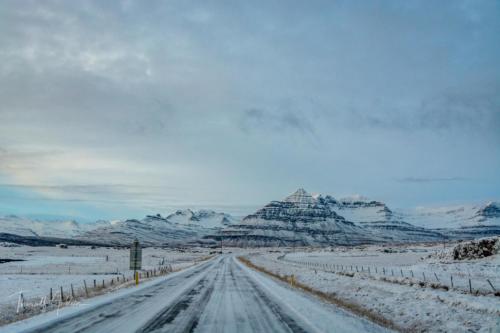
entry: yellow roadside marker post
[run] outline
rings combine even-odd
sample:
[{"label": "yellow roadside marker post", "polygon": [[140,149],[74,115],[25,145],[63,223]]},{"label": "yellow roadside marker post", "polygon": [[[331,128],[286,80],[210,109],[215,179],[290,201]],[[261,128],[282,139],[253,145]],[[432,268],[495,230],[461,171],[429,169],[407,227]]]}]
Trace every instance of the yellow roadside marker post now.
[{"label": "yellow roadside marker post", "polygon": [[142,269],[141,268],[142,260],[142,249],[137,239],[136,238],[130,248],[130,269],[135,271],[134,272],[134,278],[136,286],[139,284],[139,274],[138,270]]}]

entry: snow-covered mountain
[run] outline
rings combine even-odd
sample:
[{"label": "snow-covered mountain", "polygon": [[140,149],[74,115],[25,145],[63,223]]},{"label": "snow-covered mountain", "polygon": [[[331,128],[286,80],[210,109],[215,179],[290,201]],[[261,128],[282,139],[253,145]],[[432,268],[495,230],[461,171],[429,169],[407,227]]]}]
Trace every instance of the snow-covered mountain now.
[{"label": "snow-covered mountain", "polygon": [[281,201],[273,201],[255,213],[244,218],[242,222],[224,230],[224,240],[241,245],[245,244],[260,246],[300,245],[341,244],[352,244],[370,242],[371,238],[366,235],[363,229],[346,220],[324,205],[304,190],[300,189]]},{"label": "snow-covered mountain", "polygon": [[336,244],[349,245],[368,243],[422,241],[434,241],[443,238],[439,233],[421,228],[399,220],[395,218],[389,208],[382,203],[374,201],[348,200],[337,200],[330,196],[312,196],[303,189],[299,189],[281,201],[273,201],[256,212],[244,218],[241,223],[232,226],[224,230],[221,234],[225,241],[239,245],[273,246],[288,245],[332,245]]},{"label": "snow-covered mountain", "polygon": [[339,215],[361,227],[368,229],[371,233],[388,242],[434,241],[443,238],[440,233],[432,230],[428,230],[420,226],[416,226],[405,221],[402,215],[393,211],[383,202],[371,200],[358,196],[347,198],[336,199],[329,195],[323,197],[320,195],[316,197],[319,202],[321,202]]},{"label": "snow-covered mountain", "polygon": [[200,226],[206,228],[223,228],[228,226],[238,221],[229,214],[217,212],[210,210],[203,210],[193,211],[189,209],[185,210],[179,210],[174,213],[167,216],[166,219],[171,222],[180,224],[185,225],[193,225]]},{"label": "snow-covered mountain", "polygon": [[434,208],[419,207],[413,210],[404,212],[403,217],[408,221],[413,224],[438,231],[446,235],[451,238],[473,238],[482,237],[500,234],[500,203],[496,202],[491,202],[481,205],[467,205],[447,207],[432,207]]},{"label": "snow-covered mountain", "polygon": [[457,228],[479,226],[492,226],[500,224],[500,203],[496,202],[490,202],[483,205],[466,205],[447,207],[434,207],[430,208],[426,207],[418,207],[414,210],[405,212],[406,214],[406,218],[416,224],[429,228]]},{"label": "snow-covered mountain", "polygon": [[234,218],[228,214],[215,212],[210,210],[193,211],[188,209],[186,210],[180,210],[163,218],[160,214],[146,216],[143,220],[132,219],[116,222],[106,226],[89,231],[77,237],[78,239],[95,241],[106,244],[119,245],[129,245],[136,237],[143,245],[156,246],[170,245],[177,244],[196,243],[204,237],[236,222]]},{"label": "snow-covered mountain", "polygon": [[383,202],[371,200],[359,196],[348,198],[335,198],[329,195],[311,195],[301,188],[281,201],[273,201],[242,220],[237,219],[228,214],[206,210],[193,211],[189,209],[177,211],[164,217],[159,214],[147,216],[142,220],[132,219],[121,221],[99,221],[95,223],[78,223],[74,221],[42,221],[12,216],[0,217],[0,235],[12,241],[12,236],[21,237],[19,241],[42,239],[57,242],[48,238],[70,239],[88,244],[121,245],[128,245],[137,237],[144,245],[157,246],[180,244],[188,244],[213,243],[223,238],[227,244],[257,246],[308,245],[351,245],[369,243],[439,241],[446,239],[468,239],[496,235],[500,235],[500,204],[494,201],[484,205],[474,205],[440,208],[419,208],[409,211],[400,211],[391,209]]},{"label": "snow-covered mountain", "polygon": [[13,215],[9,215],[4,217],[0,217],[0,233],[5,233],[28,237],[45,237],[68,238],[74,237],[82,234],[90,230],[104,226],[109,225],[109,222],[105,221],[98,221],[95,223],[78,223],[72,220],[66,221],[46,221],[34,220]]},{"label": "snow-covered mountain", "polygon": [[80,241],[110,245],[129,245],[136,237],[145,245],[151,246],[195,242],[204,236],[237,222],[231,215],[207,210],[193,211],[188,209],[178,211],[165,217],[158,215],[147,216],[142,220],[130,219],[119,221],[98,221],[94,223],[78,223],[74,221],[42,221],[12,216],[0,217],[0,234],[21,236],[20,240],[27,238],[49,238],[72,239]]},{"label": "snow-covered mountain", "polygon": [[154,216],[148,216],[142,220],[132,219],[122,221],[118,221],[108,226],[101,227],[87,232],[81,235],[77,236],[77,239],[84,240],[91,240],[99,243],[113,245],[119,245],[123,246],[131,244],[133,240],[137,238],[144,246],[159,246],[193,240],[198,236],[197,230],[190,230],[190,228],[183,228],[179,225],[171,222],[162,217]]}]

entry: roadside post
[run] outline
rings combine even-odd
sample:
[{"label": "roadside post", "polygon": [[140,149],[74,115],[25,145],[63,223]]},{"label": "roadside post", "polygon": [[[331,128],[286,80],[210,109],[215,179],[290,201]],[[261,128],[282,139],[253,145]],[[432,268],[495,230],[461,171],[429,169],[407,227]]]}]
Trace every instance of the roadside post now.
[{"label": "roadside post", "polygon": [[141,269],[142,259],[142,249],[140,246],[139,242],[136,238],[131,246],[130,251],[130,269],[135,271],[134,272],[134,277],[136,285],[140,284],[139,283],[139,275],[137,271]]}]

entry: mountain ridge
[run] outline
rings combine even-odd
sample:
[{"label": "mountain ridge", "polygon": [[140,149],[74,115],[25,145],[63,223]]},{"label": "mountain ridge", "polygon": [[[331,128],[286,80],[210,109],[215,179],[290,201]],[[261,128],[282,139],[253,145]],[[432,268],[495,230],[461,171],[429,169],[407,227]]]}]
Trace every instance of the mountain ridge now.
[{"label": "mountain ridge", "polygon": [[320,246],[340,244],[345,245],[354,245],[367,243],[418,242],[440,241],[446,239],[467,239],[500,234],[500,204],[494,201],[481,205],[465,205],[456,207],[420,208],[408,212],[390,209],[384,202],[373,200],[360,196],[337,199],[333,196],[320,194],[311,195],[302,187],[281,200],[274,200],[240,220],[228,214],[207,209],[195,210],[188,209],[178,210],[165,216],[159,214],[147,216],[141,219],[129,219],[117,221],[99,221],[93,224],[71,221],[40,221],[14,216],[0,217],[0,233],[34,238],[55,237],[122,246],[127,245],[136,237],[147,246],[162,246],[172,244],[195,244],[208,245],[223,239],[228,245],[273,246],[304,245]]}]

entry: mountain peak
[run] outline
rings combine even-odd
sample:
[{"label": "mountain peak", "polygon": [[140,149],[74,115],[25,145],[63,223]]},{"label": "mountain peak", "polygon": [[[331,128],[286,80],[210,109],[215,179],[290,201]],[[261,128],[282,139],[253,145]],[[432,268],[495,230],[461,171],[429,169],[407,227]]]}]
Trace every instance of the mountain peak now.
[{"label": "mountain peak", "polygon": [[310,194],[302,188],[300,188],[293,193],[285,198],[284,201],[287,202],[302,204],[311,204],[315,201],[311,194]]},{"label": "mountain peak", "polygon": [[477,211],[476,215],[481,216],[485,218],[496,218],[500,217],[500,204],[496,202],[488,202],[487,204],[482,207]]}]

